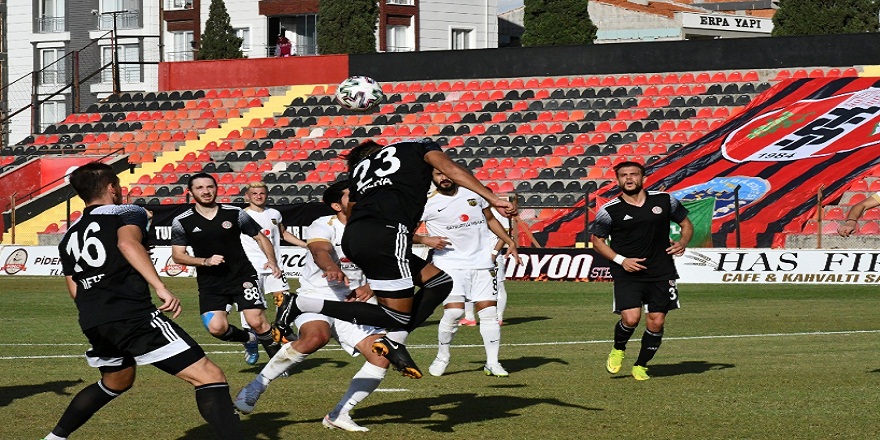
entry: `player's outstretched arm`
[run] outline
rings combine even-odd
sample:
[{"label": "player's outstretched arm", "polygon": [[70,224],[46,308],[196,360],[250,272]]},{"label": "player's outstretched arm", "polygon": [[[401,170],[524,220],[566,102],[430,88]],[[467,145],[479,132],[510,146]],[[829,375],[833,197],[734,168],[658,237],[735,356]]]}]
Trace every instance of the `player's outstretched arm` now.
[{"label": "player's outstretched arm", "polygon": [[447,237],[437,236],[429,236],[425,235],[415,234],[413,237],[413,242],[416,244],[422,244],[426,246],[435,250],[441,250],[450,244]]},{"label": "player's outstretched arm", "polygon": [[307,243],[298,237],[286,230],[283,224],[278,225],[281,235],[282,239],[294,245],[300,247],[305,248],[307,247]]},{"label": "player's outstretched arm", "polygon": [[330,282],[334,282],[346,285],[349,285],[349,279],[342,270],[335,262],[331,255],[334,250],[331,242],[322,240],[308,242],[308,249],[312,255],[316,265],[324,272],[324,277]]},{"label": "player's outstretched arm", "polygon": [[454,182],[477,193],[493,206],[497,208],[499,212],[508,217],[515,214],[516,210],[514,205],[509,201],[501,199],[474,177],[470,171],[451,160],[447,155],[440,151],[429,151],[425,156],[425,161],[440,171]]},{"label": "player's outstretched arm", "polygon": [[838,234],[844,237],[847,237],[857,230],[858,220],[866,210],[880,205],[880,201],[878,201],[876,194],[856,204],[851,207],[847,214],[846,219],[840,226],[838,229]]},{"label": "player's outstretched arm", "polygon": [[119,228],[117,233],[118,237],[117,247],[128,262],[147,282],[155,290],[157,295],[164,303],[157,308],[161,311],[173,313],[172,317],[175,318],[180,314],[181,310],[179,299],[170,292],[161,280],[146,249],[142,243],[143,236],[140,227],[135,225],[127,225]]},{"label": "player's outstretched arm", "polygon": [[492,213],[491,208],[485,208],[483,212],[487,222],[487,225],[492,232],[500,239],[493,250],[496,255],[503,245],[507,245],[508,247],[507,255],[513,255],[517,262],[519,261],[517,247],[516,243],[501,224]]},{"label": "player's outstretched arm", "polygon": [[258,245],[266,256],[268,260],[264,268],[272,271],[273,276],[280,279],[282,273],[277,264],[277,261],[273,245],[266,236],[261,233],[263,232],[259,232],[252,237],[252,238],[257,241]]}]

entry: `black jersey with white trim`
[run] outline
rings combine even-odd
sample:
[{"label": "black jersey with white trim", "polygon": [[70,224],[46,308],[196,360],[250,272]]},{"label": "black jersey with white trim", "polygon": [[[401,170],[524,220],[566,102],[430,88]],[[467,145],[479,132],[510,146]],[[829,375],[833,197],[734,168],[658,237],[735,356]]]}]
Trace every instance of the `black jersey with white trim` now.
[{"label": "black jersey with white trim", "polygon": [[241,233],[252,237],[262,232],[260,227],[243,209],[229,205],[219,204],[214,218],[208,219],[197,212],[194,206],[172,219],[172,228],[171,245],[192,246],[193,256],[199,258],[208,258],[214,255],[223,255],[224,263],[214,266],[197,267],[197,281],[200,290],[219,286],[224,287],[243,278],[256,276],[256,272],[249,260],[242,246],[240,237]]},{"label": "black jersey with white trim", "polygon": [[629,258],[646,258],[642,263],[647,269],[636,272],[627,272],[619,264],[611,263],[611,274],[616,279],[629,279],[651,281],[677,279],[678,275],[672,256],[666,253],[666,249],[670,246],[669,235],[670,222],[682,223],[686,218],[689,212],[679,201],[666,192],[648,191],[645,202],[642,206],[631,205],[619,197],[602,206],[597,213],[591,229],[592,234],[601,238],[611,238],[610,247],[617,253]]},{"label": "black jersey with white trim", "polygon": [[70,226],[58,246],[63,273],[73,278],[77,285],[75,302],[79,312],[79,321],[83,330],[102,324],[145,315],[155,310],[147,282],[128,262],[118,247],[118,229],[131,224],[140,228],[143,236],[143,243],[146,248],[148,216],[144,208],[133,205],[96,205],[85,208],[81,217]]},{"label": "black jersey with white trim", "polygon": [[442,151],[438,144],[426,138],[418,141],[405,141],[389,144],[360,161],[350,173],[350,201],[356,203],[348,222],[353,223],[363,218],[377,218],[387,220],[405,225],[412,234],[423,212],[432,179],[433,167],[425,161],[425,155],[431,151]]}]

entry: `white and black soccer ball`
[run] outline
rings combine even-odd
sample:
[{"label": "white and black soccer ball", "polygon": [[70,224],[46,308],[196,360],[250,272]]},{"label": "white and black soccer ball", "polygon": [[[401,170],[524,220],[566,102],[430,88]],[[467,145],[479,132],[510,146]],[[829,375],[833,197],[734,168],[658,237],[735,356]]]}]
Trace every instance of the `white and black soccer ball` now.
[{"label": "white and black soccer ball", "polygon": [[335,97],[336,101],[344,108],[355,111],[366,111],[376,106],[385,98],[380,84],[372,78],[364,76],[353,76],[348,78],[339,84],[336,90]]}]

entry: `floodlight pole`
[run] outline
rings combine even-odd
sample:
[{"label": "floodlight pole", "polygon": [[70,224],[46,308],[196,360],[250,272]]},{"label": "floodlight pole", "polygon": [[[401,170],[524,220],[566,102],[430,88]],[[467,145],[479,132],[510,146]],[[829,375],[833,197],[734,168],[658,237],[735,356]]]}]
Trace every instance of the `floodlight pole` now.
[{"label": "floodlight pole", "polygon": [[741,247],[740,214],[739,191],[741,189],[741,185],[737,185],[734,189],[735,220],[736,228],[736,247],[739,248]]},{"label": "floodlight pole", "polygon": [[113,93],[116,94],[120,93],[120,83],[118,57],[118,37],[117,18],[119,14],[128,13],[128,10],[119,10],[115,11],[109,11],[101,13],[101,15],[111,15],[113,19],[113,25],[111,37],[112,57],[112,69]]}]

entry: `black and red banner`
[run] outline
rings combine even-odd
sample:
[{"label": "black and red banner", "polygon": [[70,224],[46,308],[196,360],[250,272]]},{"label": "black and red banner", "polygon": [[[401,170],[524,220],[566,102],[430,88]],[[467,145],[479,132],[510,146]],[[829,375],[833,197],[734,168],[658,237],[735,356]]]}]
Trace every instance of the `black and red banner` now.
[{"label": "black and red banner", "polygon": [[[804,223],[816,213],[816,193],[822,187],[825,200],[832,203],[841,197],[848,186],[880,164],[880,78],[821,78],[784,81],[766,91],[726,123],[697,141],[675,150],[662,160],[647,166],[648,189],[669,191],[681,200],[715,197],[716,203],[712,226],[714,247],[736,246],[733,191],[738,185],[742,247],[778,247],[784,245],[784,233],[800,231]],[[561,214],[545,228],[544,232],[563,230],[583,231],[583,200],[577,209]],[[607,199],[618,196],[615,182],[598,189],[593,197]],[[550,242],[560,234],[548,234],[547,246],[570,246],[574,243]]]}]

